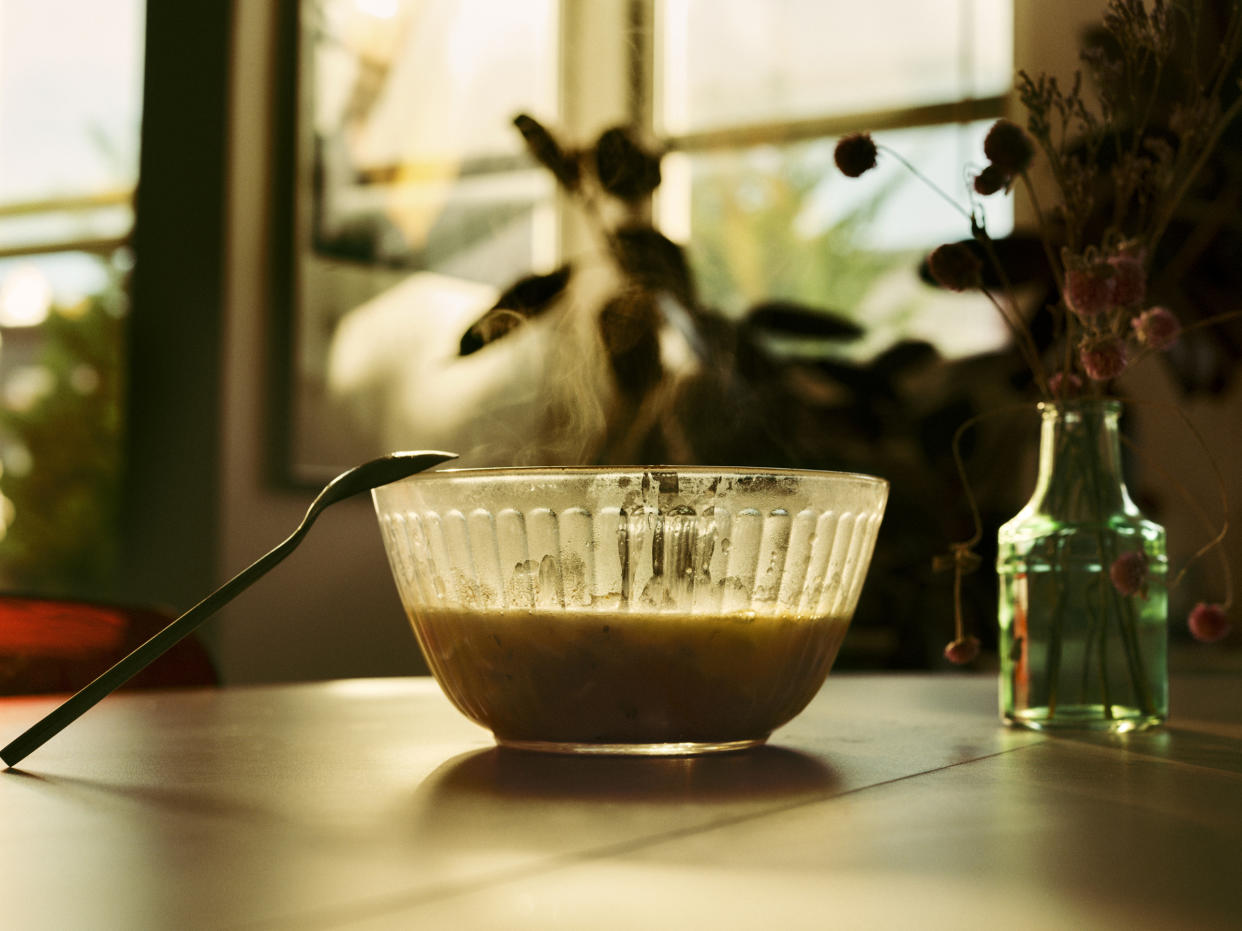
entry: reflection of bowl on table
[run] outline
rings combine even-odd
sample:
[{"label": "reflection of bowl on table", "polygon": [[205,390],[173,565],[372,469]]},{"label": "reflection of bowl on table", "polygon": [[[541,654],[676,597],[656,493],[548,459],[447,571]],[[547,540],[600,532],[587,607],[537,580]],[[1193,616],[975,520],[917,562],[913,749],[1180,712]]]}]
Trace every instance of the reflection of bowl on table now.
[{"label": "reflection of bowl on table", "polygon": [[401,597],[430,667],[448,696],[468,717],[491,729],[501,745],[566,752],[670,754],[735,749],[759,743],[803,709],[826,678],[858,600],[887,497],[887,482],[873,477],[831,472],[672,467],[668,468],[480,469],[427,473],[375,490],[374,497],[386,549]]}]

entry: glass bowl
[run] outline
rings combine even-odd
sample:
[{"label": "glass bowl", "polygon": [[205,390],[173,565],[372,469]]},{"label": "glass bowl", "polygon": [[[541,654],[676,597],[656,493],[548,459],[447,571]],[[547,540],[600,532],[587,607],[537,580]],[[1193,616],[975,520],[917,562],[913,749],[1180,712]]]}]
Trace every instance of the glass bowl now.
[{"label": "glass bowl", "polygon": [[889,483],[871,476],[835,472],[702,467],[452,469],[419,475],[374,490],[373,497],[387,555],[406,612],[432,672],[451,701],[467,716],[490,730],[501,746],[557,752],[669,755],[734,750],[758,744],[801,711],[821,687],[838,652],[861,591],[886,503]]}]

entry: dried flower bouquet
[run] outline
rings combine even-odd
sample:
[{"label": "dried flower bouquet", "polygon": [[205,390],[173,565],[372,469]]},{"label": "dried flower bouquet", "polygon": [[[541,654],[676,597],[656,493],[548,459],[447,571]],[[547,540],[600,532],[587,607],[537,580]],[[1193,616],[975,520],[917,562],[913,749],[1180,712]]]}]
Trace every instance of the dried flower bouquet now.
[{"label": "dried flower bouquet", "polygon": [[[966,207],[952,201],[968,220],[971,239],[938,247],[927,258],[928,273],[946,289],[980,289],[997,305],[1047,410],[1080,411],[1110,396],[1111,382],[1146,355],[1170,350],[1184,330],[1176,314],[1148,299],[1158,245],[1242,106],[1238,83],[1242,20],[1238,1],[1215,5],[1200,0],[1110,0],[1099,36],[1082,58],[1097,93],[1087,94],[1080,71],[1067,90],[1053,76],[1018,73],[1017,93],[1027,115],[1025,129],[1008,120],[998,120],[984,139],[985,164],[969,171]],[[1100,623],[1115,617],[1137,696],[1144,692],[1135,615],[1164,583],[1163,538],[1146,549],[1135,535],[1125,548],[1102,536],[1091,557],[1102,564],[1105,595],[1082,602]],[[1022,305],[983,221],[980,198],[1011,192],[1019,184],[1030,199],[1055,298],[1033,313]],[[1059,492],[1072,497],[1105,496],[1111,465],[1097,451],[1104,428],[1102,419],[1089,428],[1056,427],[1050,436],[1076,477]],[[978,652],[979,640],[965,631],[960,602],[961,576],[978,567],[979,517],[975,510],[976,533],[939,561],[955,573],[957,635],[944,652],[952,663],[970,662]],[[852,178],[864,174],[889,154],[922,177],[905,159],[862,132],[841,139],[834,154],[839,171]],[[1195,638],[1211,642],[1228,635],[1231,584],[1226,563],[1224,597],[1220,603],[1199,602],[1189,615],[1189,628]],[[1053,608],[1046,667],[1055,669],[1061,662],[1061,604]],[[1056,196],[1049,207],[1031,174],[1035,158],[1042,158]],[[1082,661],[1106,663],[1104,641],[1098,633],[1094,656],[1087,646]],[[1039,344],[1034,323],[1048,324],[1052,338]],[[1221,543],[1224,528],[1196,556]],[[1055,684],[1044,700],[1055,707],[1058,698]],[[1058,555],[1048,567],[1056,575]]]}]

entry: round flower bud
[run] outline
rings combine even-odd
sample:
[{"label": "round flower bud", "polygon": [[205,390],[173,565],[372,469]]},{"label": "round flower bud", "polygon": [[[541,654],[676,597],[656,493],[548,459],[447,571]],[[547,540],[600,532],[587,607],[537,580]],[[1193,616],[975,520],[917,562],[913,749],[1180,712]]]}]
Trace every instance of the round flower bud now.
[{"label": "round flower bud", "polygon": [[1132,319],[1132,326],[1140,342],[1153,349],[1163,351],[1173,346],[1180,336],[1181,326],[1176,316],[1163,307],[1152,307]]},{"label": "round flower bud", "polygon": [[969,636],[950,642],[945,648],[944,655],[948,661],[957,665],[967,664],[976,658],[980,650],[980,643],[977,637]]},{"label": "round flower bud", "polygon": [[956,291],[962,291],[981,286],[982,262],[972,249],[963,242],[940,245],[928,257],[928,268],[933,278],[943,287]]},{"label": "round flower bud", "polygon": [[1080,361],[1088,377],[1096,381],[1107,381],[1116,377],[1123,372],[1128,362],[1125,343],[1119,338],[1108,337],[1083,346],[1080,351]]},{"label": "round flower bud", "polygon": [[1108,257],[1107,263],[1113,272],[1114,283],[1113,298],[1114,303],[1121,306],[1133,306],[1142,302],[1146,294],[1146,272],[1141,256],[1133,253],[1122,253]]},{"label": "round flower bud", "polygon": [[835,146],[834,159],[840,171],[848,177],[856,178],[877,165],[877,148],[869,133],[854,133],[842,137]]},{"label": "round flower bud", "polygon": [[985,155],[999,171],[1010,176],[1019,174],[1027,168],[1034,154],[1034,147],[1029,137],[1017,124],[1005,119],[1000,119],[992,127],[986,135],[983,146]]},{"label": "round flower bud", "polygon": [[994,164],[989,164],[974,178],[973,185],[975,192],[982,196],[988,196],[1006,187],[1011,177],[1007,175]]},{"label": "round flower bud", "polygon": [[1118,556],[1110,566],[1109,575],[1114,588],[1123,596],[1129,596],[1139,592],[1146,597],[1146,587],[1148,564],[1146,554],[1140,551],[1128,551]]},{"label": "round flower bud", "polygon": [[1219,641],[1229,634],[1231,626],[1222,606],[1203,603],[1197,604],[1190,614],[1188,620],[1188,626],[1191,633],[1198,641],[1211,643]]},{"label": "round flower bud", "polygon": [[1094,318],[1114,305],[1115,299],[1116,279],[1110,266],[1105,263],[1094,263],[1089,265],[1067,268],[1065,278],[1065,299],[1071,310],[1084,319]]}]

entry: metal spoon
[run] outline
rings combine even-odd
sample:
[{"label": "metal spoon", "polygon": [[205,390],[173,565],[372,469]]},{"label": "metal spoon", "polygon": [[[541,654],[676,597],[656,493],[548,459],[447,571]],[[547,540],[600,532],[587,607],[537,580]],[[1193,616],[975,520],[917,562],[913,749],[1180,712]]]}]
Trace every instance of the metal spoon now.
[{"label": "metal spoon", "polygon": [[357,494],[398,480],[454,458],[456,454],[437,451],[396,452],[365,463],[343,473],[331,481],[313,501],[301,523],[288,538],[145,642],[59,706],[1,750],[0,758],[11,768],[103,698],[135,675],[196,628],[211,615],[275,566],[297,547],[319,514],[330,505]]}]

